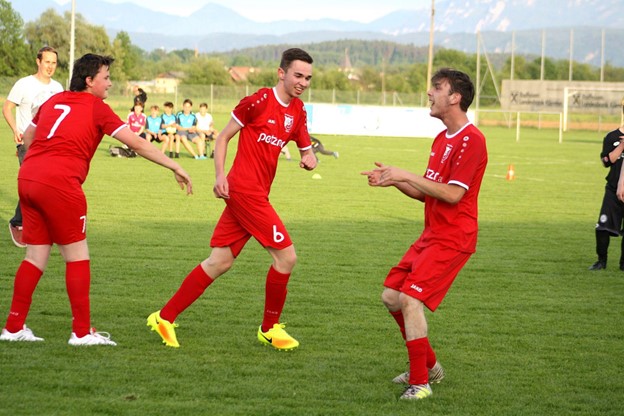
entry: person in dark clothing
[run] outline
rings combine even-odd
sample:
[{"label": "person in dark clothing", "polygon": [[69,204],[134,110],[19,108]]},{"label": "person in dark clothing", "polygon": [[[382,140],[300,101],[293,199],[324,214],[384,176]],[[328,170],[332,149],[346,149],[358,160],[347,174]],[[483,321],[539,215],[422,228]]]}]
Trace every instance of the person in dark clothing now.
[{"label": "person in dark clothing", "polygon": [[[598,221],[595,228],[597,261],[589,267],[589,270],[596,271],[605,269],[607,265],[607,259],[610,237],[617,237],[622,235],[622,224],[624,217],[624,202],[619,200],[616,193],[622,165],[622,155],[624,151],[624,124],[621,127],[608,133],[603,140],[603,148],[601,154],[601,160],[604,166],[609,169],[606,179],[605,191]],[[620,270],[624,271],[624,238],[621,245],[621,254],[619,264]]]},{"label": "person in dark clothing", "polygon": [[324,147],[320,140],[312,136],[310,136],[313,151],[318,161],[318,156],[315,154],[320,153],[324,155],[328,155],[333,156],[337,159],[339,157],[339,153],[335,151],[327,150]]},{"label": "person in dark clothing", "polygon": [[[622,235],[622,221],[624,218],[624,202],[620,201],[616,194],[620,171],[622,168],[622,155],[624,148],[624,124],[617,129],[607,133],[602,143],[602,153],[600,153],[600,159],[605,168],[609,168],[609,172],[606,177],[607,183],[605,186],[605,192],[596,225],[596,252],[599,260],[590,266],[588,270],[602,270],[607,268],[607,255],[609,248],[609,241],[611,237],[618,237]],[[622,239],[622,253],[620,256],[620,270],[624,270],[624,239]]]}]

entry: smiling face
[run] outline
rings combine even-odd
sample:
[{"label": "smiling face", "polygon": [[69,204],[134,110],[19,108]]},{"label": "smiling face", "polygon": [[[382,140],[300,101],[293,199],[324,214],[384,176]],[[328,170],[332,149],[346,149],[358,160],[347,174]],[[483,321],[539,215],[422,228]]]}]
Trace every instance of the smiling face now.
[{"label": "smiling face", "polygon": [[285,102],[289,102],[291,98],[299,97],[310,85],[312,74],[312,65],[306,62],[299,60],[294,60],[285,72],[282,68],[278,68],[278,76],[283,87],[283,91],[287,97],[279,97],[283,99],[286,98]]},{"label": "smiling face", "polygon": [[94,78],[89,77],[86,78],[87,87],[87,91],[100,98],[103,99],[107,98],[108,94],[108,89],[113,85],[110,79],[109,66],[101,66],[98,72]]},{"label": "smiling face", "polygon": [[47,51],[42,53],[41,59],[37,59],[36,61],[38,68],[37,77],[43,80],[50,80],[54,74],[57,66],[57,57],[56,53]]}]

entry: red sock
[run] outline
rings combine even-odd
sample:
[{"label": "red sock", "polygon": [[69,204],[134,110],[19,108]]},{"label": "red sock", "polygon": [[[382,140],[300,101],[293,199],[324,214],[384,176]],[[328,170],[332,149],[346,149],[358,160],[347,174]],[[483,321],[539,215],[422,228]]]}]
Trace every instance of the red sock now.
[{"label": "red sock", "polygon": [[430,369],[434,367],[436,363],[437,359],[435,353],[430,344],[427,337],[426,340],[427,355],[426,364],[427,368]]},{"label": "red sock", "polygon": [[22,330],[32,302],[32,296],[37,285],[43,273],[41,270],[28,261],[23,260],[15,275],[13,295],[12,301],[7,322],[5,327],[9,332],[14,333]]},{"label": "red sock", "polygon": [[90,300],[89,296],[90,288],[90,260],[82,260],[66,263],[66,287],[71,307],[73,320],[72,321],[72,331],[80,338],[90,333],[91,326],[90,317]]},{"label": "red sock", "polygon": [[214,281],[203,269],[200,264],[187,275],[177,292],[173,296],[161,310],[160,314],[161,318],[173,323],[178,315],[191,305],[194,301],[200,297],[210,284]]},{"label": "red sock", "polygon": [[410,372],[409,383],[413,385],[424,384],[428,384],[427,354],[427,349],[428,339],[424,337],[409,341],[406,342],[409,359]]},{"label": "red sock", "polygon": [[291,273],[284,274],[277,271],[271,266],[267,274],[265,289],[265,306],[262,327],[262,331],[265,332],[272,328],[274,324],[278,323],[284,306],[287,294],[287,284]]},{"label": "red sock", "polygon": [[389,312],[395,320],[399,327],[403,338],[405,341],[406,337],[405,328],[404,318],[401,310],[397,310],[399,311],[389,311]]}]

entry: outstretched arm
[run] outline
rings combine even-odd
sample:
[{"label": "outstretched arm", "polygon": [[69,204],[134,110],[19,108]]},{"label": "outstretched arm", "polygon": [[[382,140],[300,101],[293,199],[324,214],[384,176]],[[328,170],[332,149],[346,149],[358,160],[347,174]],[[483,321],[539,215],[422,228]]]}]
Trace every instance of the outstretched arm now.
[{"label": "outstretched arm", "polygon": [[126,127],[121,129],[115,134],[114,138],[128,146],[141,156],[153,162],[169,169],[174,173],[175,179],[179,184],[181,189],[184,189],[185,185],[187,194],[192,194],[192,182],[190,176],[182,168],[182,167],[171,159],[167,157],[147,141],[142,139]]},{"label": "outstretched arm", "polygon": [[379,169],[386,166],[382,162],[375,162],[375,165],[379,168],[369,171],[360,172],[362,175],[366,175],[368,178],[368,182],[369,186],[386,187],[393,186],[410,198],[416,199],[424,202],[424,193],[420,191],[406,183],[402,182],[383,180],[381,179],[382,171]]},{"label": "outstretched arm", "polygon": [[[386,186],[393,185],[407,195],[420,200],[424,200],[424,196],[426,195],[450,204],[457,204],[465,194],[466,189],[460,186],[437,182],[427,179],[422,176],[391,166],[386,166],[379,162],[375,162],[378,167],[374,171],[374,180],[371,186]],[[369,184],[371,180],[369,174]]]}]

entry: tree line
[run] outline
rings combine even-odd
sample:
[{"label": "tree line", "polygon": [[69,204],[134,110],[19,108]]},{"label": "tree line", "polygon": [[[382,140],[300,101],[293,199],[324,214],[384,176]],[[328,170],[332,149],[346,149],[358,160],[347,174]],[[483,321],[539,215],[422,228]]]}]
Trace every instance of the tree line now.
[{"label": "tree line", "polygon": [[[175,72],[185,74],[182,82],[187,84],[230,85],[234,83],[227,69],[234,66],[250,66],[260,69],[249,75],[247,82],[253,86],[272,85],[275,81],[275,71],[282,51],[288,47],[299,46],[307,50],[315,59],[313,85],[315,89],[358,91],[382,91],[402,93],[425,93],[428,83],[426,79],[428,48],[383,41],[346,40],[300,45],[274,45],[235,50],[225,53],[198,53],[194,49],[145,51],[132,43],[128,32],[121,31],[111,40],[103,26],[92,25],[80,14],[75,15],[75,57],[89,52],[112,55],[117,61],[111,69],[111,76],[119,89],[129,80],[150,80],[162,73]],[[51,9],[45,11],[37,20],[25,23],[7,0],[0,0],[0,51],[6,59],[0,60],[0,77],[16,77],[32,72],[34,59],[39,48],[46,45],[56,48],[59,53],[56,79],[66,79],[69,72],[70,22],[72,17],[68,11],[62,16]],[[477,55],[445,48],[436,48],[433,63],[434,68],[449,66],[466,72],[474,78],[477,70]],[[514,79],[539,79],[542,72],[542,59],[538,56],[514,56]],[[481,78],[499,81],[511,78],[511,56],[502,54],[490,54],[495,74],[481,74]],[[570,67],[569,61],[545,58],[543,66],[544,80],[568,80]],[[573,62],[573,80],[599,81],[600,69],[584,63]],[[605,81],[624,82],[624,69],[606,64],[603,71]],[[495,95],[494,82],[483,82],[481,94]],[[345,67],[347,55],[352,68]],[[482,62],[482,72],[488,67]]]}]

